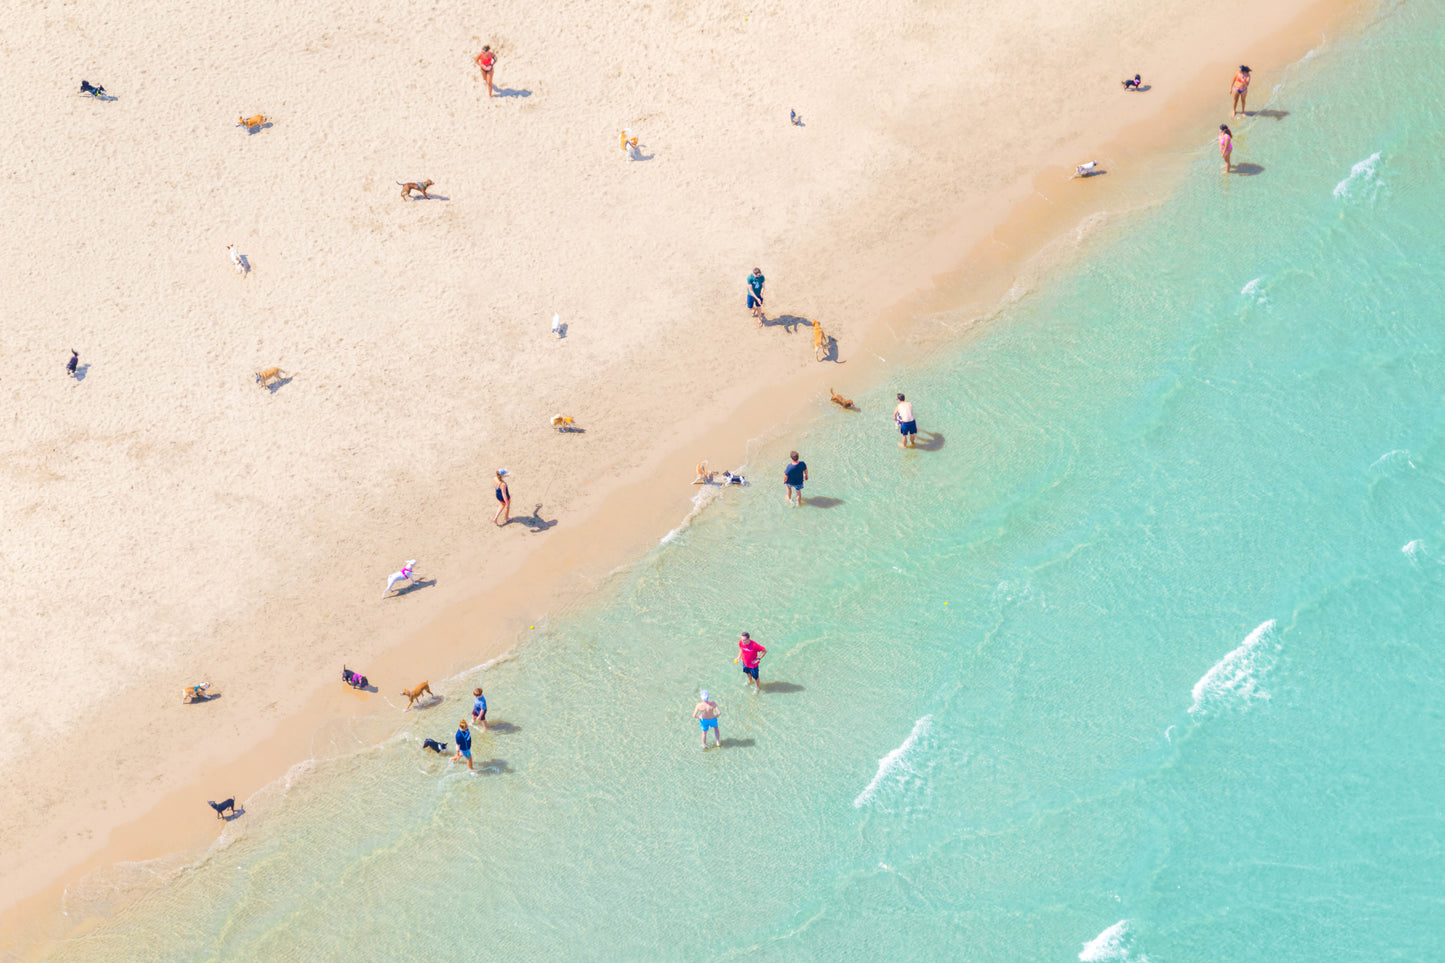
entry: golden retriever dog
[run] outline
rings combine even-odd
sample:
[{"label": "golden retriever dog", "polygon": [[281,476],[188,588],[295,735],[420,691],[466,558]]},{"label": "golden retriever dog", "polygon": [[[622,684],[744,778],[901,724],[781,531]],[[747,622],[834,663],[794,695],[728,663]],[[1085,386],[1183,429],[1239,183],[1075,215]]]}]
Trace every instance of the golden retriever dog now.
[{"label": "golden retriever dog", "polygon": [[813,344],[815,355],[815,360],[821,361],[826,354],[829,344],[829,339],[819,321],[815,320],[812,322],[813,332]]},{"label": "golden retriever dog", "polygon": [[575,427],[575,418],[557,414],[551,417],[550,423],[553,428],[560,432],[572,431]]},{"label": "golden retriever dog", "polygon": [[394,182],[402,187],[401,197],[410,199],[412,191],[415,191],[420,193],[422,199],[430,199],[427,189],[435,184],[431,179],[426,179],[420,182]]},{"label": "golden retriever dog", "polygon": [[278,367],[272,367],[255,373],[255,379],[256,383],[264,387],[268,387],[274,382],[282,380],[290,376]]},{"label": "golden retriever dog", "polygon": [[238,117],[237,127],[244,127],[249,130],[262,126],[266,121],[266,117],[261,114],[257,114],[250,117]]},{"label": "golden retriever dog", "polygon": [[840,395],[830,387],[830,401],[845,409],[852,410],[857,410],[853,401]]},{"label": "golden retriever dog", "polygon": [[712,484],[714,480],[714,474],[708,467],[708,462],[705,460],[700,460],[696,466],[696,476],[693,484]]}]

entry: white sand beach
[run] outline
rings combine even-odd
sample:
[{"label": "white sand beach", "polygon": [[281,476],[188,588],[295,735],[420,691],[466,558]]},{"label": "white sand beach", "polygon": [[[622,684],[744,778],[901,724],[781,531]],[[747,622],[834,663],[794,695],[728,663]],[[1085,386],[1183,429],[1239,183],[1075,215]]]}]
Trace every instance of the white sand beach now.
[{"label": "white sand beach", "polygon": [[[7,929],[54,909],[53,888],[108,861],[169,852],[215,834],[214,815],[190,789],[203,782],[244,797],[315,751],[317,728],[338,715],[394,711],[395,689],[448,676],[508,649],[526,626],[659,537],[687,511],[694,460],[736,468],[750,438],[826,404],[826,387],[860,392],[880,370],[863,344],[922,350],[945,333],[908,328],[898,305],[1001,293],[1037,246],[1093,211],[1117,206],[1224,118],[1233,64],[1254,56],[1253,107],[1349,2],[1043,4],[641,2],[617,7],[563,0],[518,5],[294,4],[252,0],[211,8],[144,0],[117,7],[81,0],[12,9],[3,30],[10,118],[0,253],[9,289],[1,352],[0,557],[6,568],[0,648],[7,695],[0,710],[0,901]],[[768,325],[757,329],[744,304],[746,274],[756,265],[766,274]],[[515,523],[493,527],[492,471],[509,468]],[[421,585],[383,602],[386,575],[416,557]],[[368,700],[339,683],[343,662],[368,673],[382,691]],[[499,54],[492,100],[471,60],[486,42]],[[835,362],[815,362],[808,319],[837,339]],[[220,698],[183,707],[182,686],[205,680]],[[398,182],[433,179],[432,200],[403,200]],[[1097,157],[1109,175],[1069,183],[1073,164]],[[640,138],[640,161],[618,150],[623,127]],[[1139,71],[1151,89],[1124,95],[1118,81]],[[113,101],[78,94],[80,79],[104,85]],[[267,389],[254,373],[276,365],[287,377]],[[582,433],[553,432],[556,413],[574,417]],[[233,243],[251,269],[239,276],[225,251]],[[268,125],[248,132],[236,119],[260,112]]]}]

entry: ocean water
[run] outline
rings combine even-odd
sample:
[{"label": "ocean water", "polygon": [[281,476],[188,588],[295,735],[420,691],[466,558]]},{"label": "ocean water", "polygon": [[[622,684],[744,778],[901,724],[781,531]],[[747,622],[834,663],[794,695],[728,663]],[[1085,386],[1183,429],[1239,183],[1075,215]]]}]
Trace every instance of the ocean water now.
[{"label": "ocean water", "polygon": [[[862,412],[823,411],[803,435],[761,445],[750,457],[753,486],[722,492],[671,540],[614,578],[594,607],[538,627],[511,660],[449,681],[441,706],[408,715],[390,741],[339,752],[263,793],[206,858],[182,871],[142,864],[75,888],[70,908],[80,917],[121,889],[144,894],[51,948],[60,960],[620,959],[624,960],[1317,961],[1445,959],[1445,697],[1445,433],[1441,419],[1445,299],[1445,5],[1384,5],[1367,29],[1327,43],[1255,100],[1275,113],[1235,124],[1242,175],[1222,178],[1207,128],[1190,179],[1165,203],[1097,231],[1076,263],[990,321],[982,334],[860,400]],[[448,740],[480,679],[498,726],[476,740],[477,776],[418,750],[423,735]],[[901,453],[890,423],[893,390],[914,398],[929,450]],[[745,628],[768,646],[760,698],[743,690],[734,641]],[[691,710],[701,686],[721,702],[724,748],[702,752]],[[807,508],[787,509],[777,476],[792,445],[811,466]]]}]

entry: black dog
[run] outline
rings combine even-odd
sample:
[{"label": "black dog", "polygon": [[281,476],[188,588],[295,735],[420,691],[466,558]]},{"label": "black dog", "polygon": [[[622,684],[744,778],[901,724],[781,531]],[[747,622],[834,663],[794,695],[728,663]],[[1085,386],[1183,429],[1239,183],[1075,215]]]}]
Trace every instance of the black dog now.
[{"label": "black dog", "polygon": [[352,671],[344,665],[342,674],[342,678],[345,683],[357,689],[364,689],[368,686],[368,681],[366,677]]},{"label": "black dog", "polygon": [[427,738],[422,741],[422,749],[428,749],[438,754],[446,752],[448,744],[437,741],[433,739]]},{"label": "black dog", "polygon": [[78,365],[78,353],[72,348],[72,356],[68,363],[66,368],[68,375],[74,377],[76,373]]},{"label": "black dog", "polygon": [[212,801],[207,802],[217,813],[218,818],[224,818],[225,811],[229,809],[232,815],[237,815],[234,796],[219,803]]},{"label": "black dog", "polygon": [[87,80],[82,80],[80,86],[80,93],[88,93],[94,97],[100,97],[105,95],[105,88],[101,85],[91,85]]},{"label": "black dog", "polygon": [[1124,91],[1136,91],[1140,89],[1141,83],[1141,76],[1137,73],[1134,78],[1121,81]]}]

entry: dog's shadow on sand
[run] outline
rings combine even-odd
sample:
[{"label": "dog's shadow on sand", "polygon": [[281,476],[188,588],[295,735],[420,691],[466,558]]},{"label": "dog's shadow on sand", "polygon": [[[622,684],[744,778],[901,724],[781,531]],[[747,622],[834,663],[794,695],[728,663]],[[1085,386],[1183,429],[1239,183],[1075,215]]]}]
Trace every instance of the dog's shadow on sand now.
[{"label": "dog's shadow on sand", "polygon": [[435,578],[432,578],[423,580],[410,582],[406,587],[395,590],[393,594],[388,597],[395,598],[405,596],[415,591],[433,586],[438,583]]},{"label": "dog's shadow on sand", "polygon": [[220,699],[223,694],[219,692],[213,693],[205,693],[192,698],[184,704],[189,705],[195,705],[203,703],[208,703],[212,701]]},{"label": "dog's shadow on sand", "polygon": [[839,346],[836,338],[827,335],[827,341],[822,356],[816,359],[820,362],[831,362],[837,364],[847,363],[839,359]]},{"label": "dog's shadow on sand", "polygon": [[243,806],[239,806],[234,808],[230,815],[221,815],[220,819],[227,823],[229,823],[245,814],[245,810]]},{"label": "dog's shadow on sand", "polygon": [[489,721],[485,732],[506,735],[514,734],[523,730],[522,727],[510,722],[504,721]]},{"label": "dog's shadow on sand", "polygon": [[449,197],[430,192],[426,197],[407,197],[406,199],[414,201],[423,201],[427,200],[442,201],[450,201]]},{"label": "dog's shadow on sand", "polygon": [[84,380],[91,365],[87,363],[77,367],[73,377],[75,381],[79,382]]},{"label": "dog's shadow on sand", "polygon": [[1087,179],[1107,174],[1109,172],[1105,169],[1097,168],[1096,169],[1077,174],[1075,179]]},{"label": "dog's shadow on sand", "polygon": [[265,385],[268,391],[273,395],[282,387],[290,383],[295,377],[289,375],[285,377],[269,383]]},{"label": "dog's shadow on sand", "polygon": [[501,88],[493,88],[493,97],[516,98],[527,98],[533,95],[529,89]]},{"label": "dog's shadow on sand", "polygon": [[264,123],[253,127],[248,127],[247,130],[248,136],[253,135],[261,130],[268,129],[274,126],[272,122],[268,121]]}]

